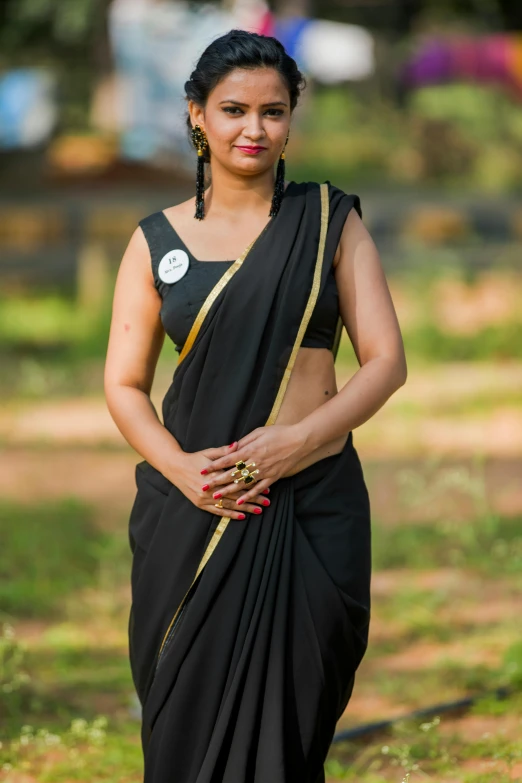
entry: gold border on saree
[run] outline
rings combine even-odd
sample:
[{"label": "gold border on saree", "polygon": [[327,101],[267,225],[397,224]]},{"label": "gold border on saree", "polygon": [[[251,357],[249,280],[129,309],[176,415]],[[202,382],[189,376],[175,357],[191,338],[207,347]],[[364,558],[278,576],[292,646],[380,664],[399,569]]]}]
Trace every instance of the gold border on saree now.
[{"label": "gold border on saree", "polygon": [[[294,345],[281,381],[279,389],[270,414],[264,426],[275,424],[290,378],[295,362],[297,354],[317,300],[319,292],[329,216],[329,204],[328,183],[320,183],[321,210],[320,225],[320,235],[312,285],[307,303],[301,321]],[[202,322],[215,298],[240,266],[254,242],[253,242],[240,258],[229,268],[206,299],[190,332],[178,362],[178,366],[194,342]],[[157,656],[158,661],[170,631],[184,604],[188,594],[216,548],[230,521],[231,517],[222,517],[210,540],[199,564],[195,575],[189,587],[181,601],[166,631]],[[192,336],[189,347],[185,350]]]},{"label": "gold border on saree", "polygon": [[212,305],[217,297],[240,267],[255,242],[255,239],[245,250],[239,258],[228,268],[205,299],[191,328],[178,359],[177,366],[179,366],[192,347],[203,323]]}]

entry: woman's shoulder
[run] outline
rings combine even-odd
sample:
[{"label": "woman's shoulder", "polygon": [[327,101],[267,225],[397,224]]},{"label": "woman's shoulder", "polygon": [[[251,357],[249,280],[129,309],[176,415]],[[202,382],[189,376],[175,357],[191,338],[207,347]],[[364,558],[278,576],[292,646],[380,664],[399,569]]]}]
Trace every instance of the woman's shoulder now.
[{"label": "woman's shoulder", "polygon": [[328,178],[322,182],[316,181],[317,180],[297,182],[295,183],[305,189],[319,188],[321,184],[326,184],[331,198],[335,196],[339,198],[345,197],[350,198],[355,198],[360,200],[358,195],[351,190],[351,188],[341,186],[332,182]]},{"label": "woman's shoulder", "polygon": [[329,205],[331,215],[339,210],[344,211],[347,216],[353,207],[362,219],[362,214],[361,201],[359,196],[348,188],[343,188],[327,179],[323,183],[316,181],[309,181],[297,183],[305,190],[314,189],[318,189],[321,184],[326,184],[328,189]]},{"label": "woman's shoulder", "polygon": [[193,212],[194,208],[194,198],[192,197],[180,203],[163,207],[149,214],[147,214],[139,220],[139,225],[145,224],[146,225],[161,220],[166,217],[168,219],[182,219]]}]

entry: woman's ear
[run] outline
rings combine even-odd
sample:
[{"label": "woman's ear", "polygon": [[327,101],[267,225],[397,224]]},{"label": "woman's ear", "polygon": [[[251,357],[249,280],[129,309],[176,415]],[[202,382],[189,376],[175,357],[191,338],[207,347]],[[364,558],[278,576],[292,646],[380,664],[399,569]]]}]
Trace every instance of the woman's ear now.
[{"label": "woman's ear", "polygon": [[196,104],[192,99],[188,101],[188,110],[191,122],[192,128],[197,124],[204,129],[204,111],[202,107]]}]

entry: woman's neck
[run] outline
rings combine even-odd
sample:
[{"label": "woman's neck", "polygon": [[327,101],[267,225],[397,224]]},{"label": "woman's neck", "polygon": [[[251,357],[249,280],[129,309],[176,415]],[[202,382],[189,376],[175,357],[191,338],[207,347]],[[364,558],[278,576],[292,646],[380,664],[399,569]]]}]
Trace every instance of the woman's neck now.
[{"label": "woman's neck", "polygon": [[205,204],[216,214],[252,215],[253,212],[259,210],[264,213],[270,205],[273,194],[275,182],[273,172],[269,171],[259,176],[236,176],[222,171],[216,172],[212,171],[212,178],[210,187],[205,191]]}]

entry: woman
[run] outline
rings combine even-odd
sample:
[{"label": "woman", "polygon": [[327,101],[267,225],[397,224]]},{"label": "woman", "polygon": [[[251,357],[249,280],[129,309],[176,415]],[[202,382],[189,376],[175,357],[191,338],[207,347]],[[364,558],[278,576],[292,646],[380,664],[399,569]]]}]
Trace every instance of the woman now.
[{"label": "woman", "polygon": [[[186,85],[189,126],[198,155],[196,198],[144,218],[132,237],[118,272],[105,375],[106,398],[115,423],[143,460],[136,465],[137,492],[130,518],[132,605],[129,626],[131,670],[142,707],[142,739],[147,783],[319,783],[336,724],[351,696],[355,672],[367,648],[370,611],[370,519],[368,495],[351,431],[375,413],[407,377],[400,331],[377,251],[361,220],[359,199],[328,183],[284,181],[284,151],[302,82],[297,66],[275,39],[235,30],[209,44]],[[149,395],[165,332],[176,342],[179,358],[159,421]],[[343,322],[362,366],[338,393],[334,363]],[[211,186],[203,190],[203,162],[210,161]]]}]

